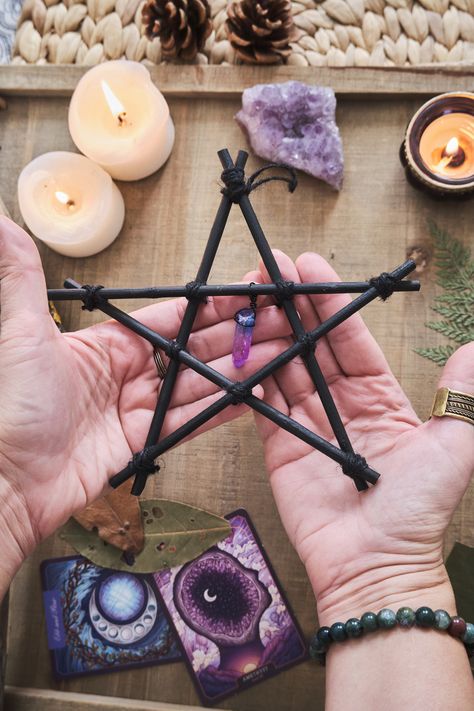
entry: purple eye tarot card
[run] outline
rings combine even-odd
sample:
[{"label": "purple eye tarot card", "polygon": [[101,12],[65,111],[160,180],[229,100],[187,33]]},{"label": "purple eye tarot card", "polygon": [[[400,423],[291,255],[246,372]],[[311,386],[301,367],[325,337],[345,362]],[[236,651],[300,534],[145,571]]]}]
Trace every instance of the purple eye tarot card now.
[{"label": "purple eye tarot card", "polygon": [[307,658],[307,648],[302,634],[246,512],[239,510],[226,517],[231,522],[232,532],[229,537],[187,564],[153,574],[155,580],[181,643],[182,650],[202,700],[207,705],[214,704],[226,696],[244,689],[277,673]]}]

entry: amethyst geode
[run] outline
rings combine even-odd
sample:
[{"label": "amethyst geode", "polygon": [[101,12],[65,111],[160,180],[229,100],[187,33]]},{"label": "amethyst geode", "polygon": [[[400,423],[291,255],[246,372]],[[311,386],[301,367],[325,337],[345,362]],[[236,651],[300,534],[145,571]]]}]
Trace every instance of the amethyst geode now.
[{"label": "amethyst geode", "polygon": [[279,84],[259,84],[243,91],[242,108],[235,117],[240,126],[247,132],[252,148],[256,154],[265,159],[290,165],[325,181],[338,190],[342,187],[343,175],[343,152],[339,131],[335,121],[336,98],[333,90],[328,87],[309,86],[296,80]]}]

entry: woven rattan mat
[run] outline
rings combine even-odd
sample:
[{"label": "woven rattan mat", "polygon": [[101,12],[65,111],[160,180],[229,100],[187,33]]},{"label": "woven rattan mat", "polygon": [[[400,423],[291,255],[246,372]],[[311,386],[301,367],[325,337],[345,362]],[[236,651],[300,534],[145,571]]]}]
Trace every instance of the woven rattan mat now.
[{"label": "woven rattan mat", "polygon": [[[294,22],[301,31],[301,38],[292,45],[292,53],[287,60],[287,64],[305,66],[400,66],[439,63],[468,63],[474,61],[474,0],[325,0],[319,3],[312,0],[300,0],[292,3]],[[162,62],[159,39],[149,41],[144,35],[141,20],[141,10],[144,0],[26,0],[19,21],[13,49],[13,63],[61,64],[70,63],[93,65],[105,60],[125,57],[132,60],[156,63]],[[203,52],[196,59],[197,63],[231,64],[236,62],[234,52],[227,39],[225,27],[227,0],[211,0],[213,29]]]}]

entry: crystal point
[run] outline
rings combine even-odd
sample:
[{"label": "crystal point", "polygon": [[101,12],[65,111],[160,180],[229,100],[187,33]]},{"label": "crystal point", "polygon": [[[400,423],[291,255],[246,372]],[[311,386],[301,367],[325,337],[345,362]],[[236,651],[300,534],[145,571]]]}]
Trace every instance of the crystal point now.
[{"label": "crystal point", "polygon": [[235,314],[234,319],[236,322],[233,345],[232,358],[234,366],[238,368],[242,367],[249,357],[250,348],[252,340],[253,331],[255,324],[255,311],[250,308],[245,308],[240,310]]},{"label": "crystal point", "polygon": [[343,155],[341,139],[335,119],[336,100],[334,92],[330,87],[309,86],[296,80],[279,84],[259,84],[243,91],[242,108],[235,117],[240,126],[247,132],[251,146],[256,154],[265,159],[290,165],[325,181],[337,190],[341,189],[343,177]]}]

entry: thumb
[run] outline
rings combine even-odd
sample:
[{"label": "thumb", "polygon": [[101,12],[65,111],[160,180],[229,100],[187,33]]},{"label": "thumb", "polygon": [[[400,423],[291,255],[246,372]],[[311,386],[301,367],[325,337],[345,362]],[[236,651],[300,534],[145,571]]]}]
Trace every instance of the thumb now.
[{"label": "thumb", "polygon": [[472,423],[449,416],[432,417],[428,424],[434,435],[449,451],[453,460],[453,464],[457,462],[467,469],[467,475],[470,476],[474,467],[474,341],[460,347],[449,359],[444,368],[439,382],[439,386],[462,392],[472,397]]},{"label": "thumb", "polygon": [[3,326],[7,320],[19,318],[22,314],[39,315],[49,314],[45,279],[39,254],[35,244],[26,232],[5,216],[0,215],[0,321]]}]

